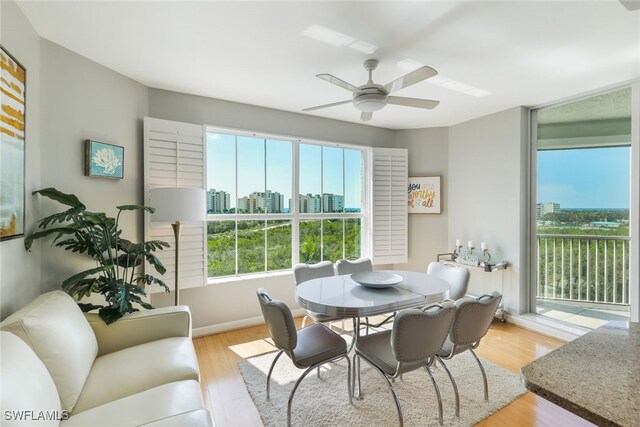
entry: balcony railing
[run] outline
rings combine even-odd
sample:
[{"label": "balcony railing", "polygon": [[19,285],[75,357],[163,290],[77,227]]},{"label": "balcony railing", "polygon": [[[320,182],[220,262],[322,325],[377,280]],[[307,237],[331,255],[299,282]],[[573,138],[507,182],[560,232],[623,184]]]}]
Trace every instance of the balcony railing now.
[{"label": "balcony railing", "polygon": [[629,237],[623,236],[541,234],[540,234],[537,237],[537,294],[537,298],[624,305],[629,305]]}]

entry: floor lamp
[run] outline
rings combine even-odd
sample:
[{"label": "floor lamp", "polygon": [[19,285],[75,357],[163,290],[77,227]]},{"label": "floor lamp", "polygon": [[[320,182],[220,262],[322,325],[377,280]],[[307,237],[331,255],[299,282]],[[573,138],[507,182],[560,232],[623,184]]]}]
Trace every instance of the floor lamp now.
[{"label": "floor lamp", "polygon": [[179,258],[180,236],[184,223],[203,222],[206,220],[206,193],[204,189],[190,188],[152,188],[150,191],[150,200],[149,205],[157,210],[151,216],[151,222],[170,222],[174,231],[175,241],[175,305],[179,305]]}]

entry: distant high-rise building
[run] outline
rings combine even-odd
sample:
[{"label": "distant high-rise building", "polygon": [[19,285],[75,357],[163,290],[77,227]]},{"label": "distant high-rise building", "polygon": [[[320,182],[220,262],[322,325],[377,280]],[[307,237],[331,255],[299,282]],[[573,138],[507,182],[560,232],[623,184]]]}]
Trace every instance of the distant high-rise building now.
[{"label": "distant high-rise building", "polygon": [[560,205],[559,203],[549,202],[543,202],[541,203],[537,203],[536,210],[536,218],[539,219],[544,215],[549,213],[553,213],[559,211],[560,211]]},{"label": "distant high-rise building", "polygon": [[342,195],[337,195],[329,193],[323,193],[323,204],[325,212],[343,212],[344,199]]},{"label": "distant high-rise building", "polygon": [[227,212],[230,208],[230,194],[224,191],[216,191],[215,189],[211,189],[207,191],[207,213],[223,213]]},{"label": "distant high-rise building", "polygon": [[265,192],[254,192],[249,195],[238,198],[238,211],[248,213],[282,213],[284,208],[284,195],[278,192],[272,192],[270,189]]},{"label": "distant high-rise building", "polygon": [[319,194],[314,195],[310,193],[304,195],[299,193],[299,213],[317,213],[321,212],[321,203],[322,199]]}]

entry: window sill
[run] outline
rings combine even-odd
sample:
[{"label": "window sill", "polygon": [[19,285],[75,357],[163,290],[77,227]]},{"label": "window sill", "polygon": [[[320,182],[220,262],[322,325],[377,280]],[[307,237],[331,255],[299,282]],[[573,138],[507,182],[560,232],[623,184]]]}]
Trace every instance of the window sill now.
[{"label": "window sill", "polygon": [[215,285],[236,282],[240,282],[250,280],[255,280],[273,277],[293,276],[292,270],[280,270],[282,271],[269,272],[253,273],[241,275],[228,276],[216,278],[208,278],[207,285]]}]

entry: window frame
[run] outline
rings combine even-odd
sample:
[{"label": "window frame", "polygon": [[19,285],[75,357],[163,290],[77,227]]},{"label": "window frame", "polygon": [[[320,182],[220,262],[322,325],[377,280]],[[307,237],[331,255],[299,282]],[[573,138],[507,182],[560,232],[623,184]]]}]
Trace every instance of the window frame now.
[{"label": "window frame", "polygon": [[[237,213],[238,207],[238,172],[237,139],[236,143],[234,196],[236,213],[231,214],[227,213],[207,214],[207,223],[214,221],[235,221],[235,274],[220,276],[209,276],[206,268],[208,285],[238,278],[269,274],[279,274],[291,271],[292,267],[300,262],[300,221],[320,220],[320,259],[323,259],[323,220],[334,219],[343,219],[343,257],[345,253],[345,219],[360,219],[360,238],[361,256],[370,256],[370,250],[368,233],[371,211],[369,194],[371,175],[369,164],[371,156],[371,147],[352,144],[302,138],[250,131],[207,125],[205,129],[204,165],[205,177],[208,177],[207,159],[208,141],[208,135],[216,133],[257,138],[268,140],[286,141],[292,143],[292,183],[291,190],[292,200],[290,213]],[[320,180],[321,212],[315,213],[300,213],[299,197],[299,148],[301,144],[320,146],[323,153],[322,147],[331,147],[346,150],[356,150],[361,152],[363,181],[360,212],[344,212],[345,207],[343,202],[343,212],[323,212],[324,208],[323,193],[324,186],[323,177],[324,164],[321,156],[320,167],[321,171]],[[291,268],[276,270],[268,270],[268,243],[265,229],[264,260],[264,270],[250,273],[238,273],[238,231],[237,222],[244,221],[261,221],[286,220],[291,222]],[[343,152],[343,175],[342,186],[344,199],[346,186],[345,173],[345,157]],[[207,267],[209,257],[208,244],[205,244],[205,258]],[[266,177],[268,164],[265,150],[264,163]],[[265,191],[268,184],[265,178]],[[205,231],[205,237],[209,234]]]}]

